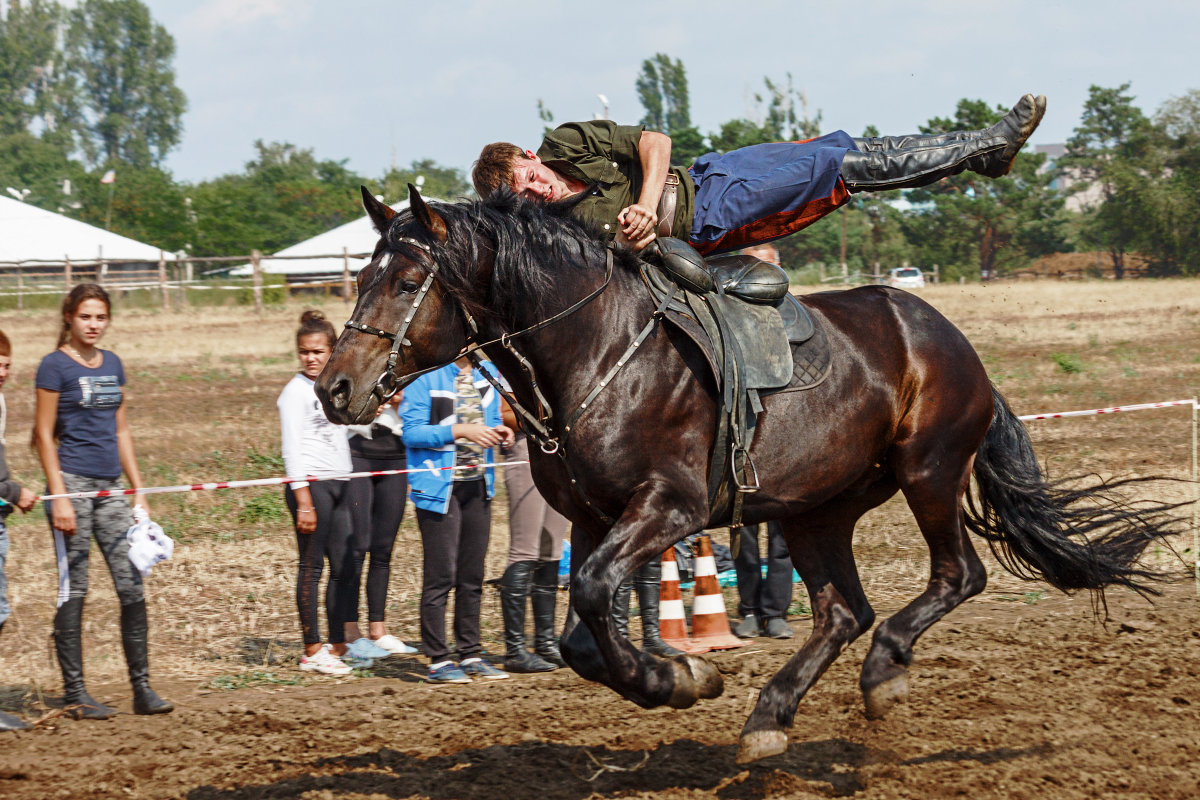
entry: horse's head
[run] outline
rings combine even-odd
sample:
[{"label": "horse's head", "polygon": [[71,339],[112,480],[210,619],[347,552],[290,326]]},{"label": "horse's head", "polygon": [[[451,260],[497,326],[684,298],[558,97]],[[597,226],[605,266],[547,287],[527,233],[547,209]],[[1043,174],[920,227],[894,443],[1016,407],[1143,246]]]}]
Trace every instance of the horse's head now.
[{"label": "horse's head", "polygon": [[466,344],[465,318],[460,304],[452,300],[435,278],[448,236],[447,222],[409,185],[410,211],[398,213],[362,189],[364,207],[381,236],[369,264],[357,275],[358,301],[315,387],[329,420],[342,424],[365,424],[374,419],[376,407],[424,370],[451,362]]}]

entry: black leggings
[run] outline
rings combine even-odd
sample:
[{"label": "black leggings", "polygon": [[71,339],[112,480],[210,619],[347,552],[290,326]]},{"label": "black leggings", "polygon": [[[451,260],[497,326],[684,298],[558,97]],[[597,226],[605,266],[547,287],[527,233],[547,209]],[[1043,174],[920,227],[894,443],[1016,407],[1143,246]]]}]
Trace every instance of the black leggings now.
[{"label": "black leggings", "polygon": [[[346,595],[342,615],[345,622],[359,622],[359,603],[362,570],[366,555],[370,554],[366,585],[368,616],[370,622],[385,621],[386,598],[390,575],[390,563],[395,542],[407,501],[407,475],[394,475],[358,478],[349,481],[348,498],[351,511],[353,532],[348,550],[349,561],[343,580]],[[405,468],[403,462],[373,459],[352,455],[353,470],[357,472]]]},{"label": "black leggings", "polygon": [[446,640],[445,619],[447,599],[452,588],[455,592],[453,623],[456,650],[459,660],[479,655],[482,649],[480,638],[480,611],[485,558],[490,534],[490,503],[483,478],[453,483],[450,504],[445,515],[416,507],[415,511],[423,546],[423,586],[420,604],[420,623],[423,649],[432,664],[444,660],[451,652]]},{"label": "black leggings", "polygon": [[[344,603],[344,590],[341,585],[350,537],[350,511],[347,499],[347,481],[330,480],[309,483],[308,487],[317,517],[316,531],[308,535],[296,532],[299,560],[296,589],[296,599],[305,645],[320,644],[318,601],[319,585],[325,560],[329,561],[330,575],[325,595],[325,604],[329,641],[336,644],[344,642],[344,623],[340,606]],[[285,499],[295,525],[297,514],[297,502],[293,491],[289,486],[285,491]]]}]

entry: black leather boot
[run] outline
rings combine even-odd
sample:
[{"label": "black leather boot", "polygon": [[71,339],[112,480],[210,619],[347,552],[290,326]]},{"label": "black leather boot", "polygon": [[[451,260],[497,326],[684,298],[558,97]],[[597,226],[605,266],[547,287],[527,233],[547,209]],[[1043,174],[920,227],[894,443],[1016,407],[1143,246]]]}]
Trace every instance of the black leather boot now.
[{"label": "black leather boot", "polygon": [[611,614],[621,636],[628,639],[629,635],[628,625],[630,600],[633,584],[632,576],[629,576],[618,588],[614,596]]},{"label": "black leather boot", "polygon": [[851,192],[888,190],[928,185],[946,177],[969,170],[991,178],[1001,177],[1010,171],[1016,155],[1040,122],[1046,107],[1045,97],[1026,94],[998,123],[982,130],[930,135],[854,139],[859,151],[846,153],[842,167],[843,181]]},{"label": "black leather boot", "polygon": [[567,666],[560,653],[555,632],[559,561],[539,561],[532,572],[531,585],[531,603],[533,612],[535,653],[547,662],[557,667]]},{"label": "black leather boot", "polygon": [[506,657],[504,663],[505,670],[514,673],[534,673],[551,671],[557,667],[525,649],[525,614],[527,599],[530,594],[531,574],[536,561],[522,561],[508,565],[499,583],[503,621],[505,630]]},{"label": "black leather boot", "polygon": [[63,678],[65,714],[76,719],[108,719],[117,713],[115,709],[90,698],[84,687],[81,636],[81,619],[84,597],[69,598],[58,608],[54,621],[54,636],[56,652]]},{"label": "black leather boot", "polygon": [[683,655],[682,651],[670,646],[661,639],[659,624],[660,585],[661,577],[661,560],[654,558],[635,572],[634,581],[638,592],[643,632],[642,650],[653,655],[668,657]]},{"label": "black leather boot", "polygon": [[121,607],[121,623],[122,641],[133,693],[133,706],[135,714],[144,715],[170,713],[174,708],[173,704],[160,698],[149,685],[148,654],[148,624],[145,603],[144,600]]}]

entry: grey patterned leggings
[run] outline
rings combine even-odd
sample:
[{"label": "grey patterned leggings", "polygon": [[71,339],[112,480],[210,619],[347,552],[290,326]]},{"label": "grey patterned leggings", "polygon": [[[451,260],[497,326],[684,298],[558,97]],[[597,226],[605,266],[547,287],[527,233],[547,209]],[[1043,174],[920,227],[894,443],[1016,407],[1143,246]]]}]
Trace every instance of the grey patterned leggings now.
[{"label": "grey patterned leggings", "polygon": [[[89,556],[91,541],[95,539],[108,565],[120,603],[124,606],[144,600],[141,577],[129,559],[126,535],[133,519],[126,496],[71,500],[76,516],[76,533],[68,536],[51,526],[57,559],[59,583],[57,606],[61,606],[67,599],[86,596],[89,578]],[[120,480],[86,477],[63,472],[63,477],[67,492],[84,492],[122,488]],[[47,517],[51,518],[51,502],[47,501],[45,507]]]}]

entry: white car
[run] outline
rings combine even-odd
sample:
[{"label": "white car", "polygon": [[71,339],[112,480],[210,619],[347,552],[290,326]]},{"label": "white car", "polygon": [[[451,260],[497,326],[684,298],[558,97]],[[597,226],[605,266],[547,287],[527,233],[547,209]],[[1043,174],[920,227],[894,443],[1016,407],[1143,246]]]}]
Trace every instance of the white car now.
[{"label": "white car", "polygon": [[893,287],[906,289],[917,288],[923,288],[926,284],[924,276],[920,269],[913,267],[903,267],[892,269],[888,271],[885,281],[886,285]]}]

